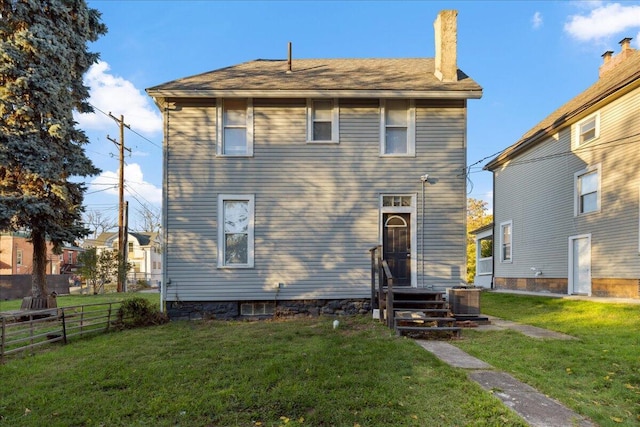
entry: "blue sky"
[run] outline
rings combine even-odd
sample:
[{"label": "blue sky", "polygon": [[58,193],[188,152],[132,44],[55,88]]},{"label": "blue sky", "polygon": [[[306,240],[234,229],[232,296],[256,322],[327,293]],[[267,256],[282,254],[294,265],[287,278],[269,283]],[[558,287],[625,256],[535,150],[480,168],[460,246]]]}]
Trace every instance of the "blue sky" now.
[{"label": "blue sky", "polygon": [[481,169],[489,157],[509,146],[552,111],[597,81],[602,52],[619,50],[618,42],[625,37],[633,37],[632,47],[638,48],[640,36],[640,2],[560,1],[472,1],[452,2],[422,1],[232,1],[182,1],[88,0],[89,6],[99,10],[110,31],[89,48],[100,53],[101,61],[84,77],[91,90],[91,102],[97,109],[94,114],[76,117],[92,141],[86,153],[103,172],[88,180],[89,187],[85,200],[86,210],[117,217],[118,148],[106,137],[118,138],[118,125],[106,114],[123,115],[132,130],[125,132],[125,145],[132,150],[125,160],[126,199],[130,206],[130,229],[141,223],[137,213],[145,205],[159,212],[161,204],[162,168],[162,126],[160,114],[143,89],[168,81],[260,58],[286,59],[287,43],[293,42],[293,58],[351,58],[434,57],[433,21],[441,9],[458,9],[458,67],[484,87],[483,99],[469,101],[468,122],[468,165],[474,164],[469,175],[469,197],[485,200],[492,207],[492,175]]}]

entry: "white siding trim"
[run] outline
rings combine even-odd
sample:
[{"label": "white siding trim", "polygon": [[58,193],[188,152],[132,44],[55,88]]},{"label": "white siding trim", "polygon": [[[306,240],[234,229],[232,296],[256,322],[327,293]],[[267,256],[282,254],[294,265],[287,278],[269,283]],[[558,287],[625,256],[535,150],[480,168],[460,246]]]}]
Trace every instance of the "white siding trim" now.
[{"label": "white siding trim", "polygon": [[[219,194],[217,202],[218,216],[218,225],[217,229],[218,233],[217,264],[217,268],[229,269],[250,268],[254,268],[254,232],[255,210],[255,195],[251,194]],[[249,224],[248,235],[248,260],[247,264],[237,265],[226,265],[224,249],[225,245],[224,220],[224,214],[223,203],[228,200],[248,201]]]}]

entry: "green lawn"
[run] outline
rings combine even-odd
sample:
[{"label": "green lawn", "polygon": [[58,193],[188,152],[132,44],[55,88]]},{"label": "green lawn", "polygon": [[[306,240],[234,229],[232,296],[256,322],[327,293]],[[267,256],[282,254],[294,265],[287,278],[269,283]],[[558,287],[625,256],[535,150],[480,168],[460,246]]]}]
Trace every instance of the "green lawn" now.
[{"label": "green lawn", "polygon": [[[524,422],[492,396],[467,379],[465,371],[448,367],[409,339],[396,337],[389,329],[367,317],[341,318],[338,330],[332,328],[333,318],[298,319],[289,321],[235,322],[175,322],[165,325],[100,335],[63,346],[55,345],[32,356],[12,359],[0,369],[0,426],[392,426],[525,426]],[[532,339],[514,331],[478,331],[465,328],[462,339],[451,343],[550,395],[602,426],[631,426],[640,425],[640,306],[490,293],[482,293],[481,305],[483,313],[568,333],[578,339],[570,341]],[[78,305],[77,297],[89,304],[104,296],[60,297],[60,305]],[[142,294],[156,302],[158,294]]]},{"label": "green lawn", "polygon": [[464,372],[448,367],[409,339],[396,337],[389,329],[368,317],[340,318],[340,326],[334,331],[330,317],[284,321],[238,322],[180,322],[101,335],[44,351],[30,357],[15,359],[0,367],[2,382],[0,405],[0,426],[362,426],[525,426],[523,422],[490,394],[468,380]]},{"label": "green lawn", "polygon": [[533,339],[513,331],[483,332],[468,330],[463,331],[464,339],[453,343],[467,352],[489,363],[496,368],[510,373],[522,381],[559,400],[576,411],[589,417],[601,426],[640,426],[640,304],[599,303],[588,301],[494,293],[483,293],[481,299],[482,313],[554,330],[574,336],[576,340],[566,341]]}]

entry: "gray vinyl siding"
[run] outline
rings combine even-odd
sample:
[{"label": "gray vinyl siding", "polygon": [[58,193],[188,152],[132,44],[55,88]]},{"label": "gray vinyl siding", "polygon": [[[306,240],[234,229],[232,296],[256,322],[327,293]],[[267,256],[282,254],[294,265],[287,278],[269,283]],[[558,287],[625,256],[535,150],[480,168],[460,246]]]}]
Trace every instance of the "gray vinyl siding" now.
[{"label": "gray vinyl siding", "polygon": [[[636,90],[600,109],[600,137],[578,150],[571,150],[571,127],[564,128],[556,138],[550,138],[517,158],[494,170],[495,182],[494,218],[496,226],[495,250],[496,258],[494,272],[495,277],[533,277],[532,266],[540,269],[546,278],[567,278],[569,266],[568,251],[569,237],[591,233],[593,278],[637,278],[640,274],[640,263],[638,263],[640,178],[639,173],[640,152],[638,148],[640,129],[640,91]],[[578,216],[574,216],[574,173],[600,164],[601,196],[600,211]],[[500,222],[513,220],[513,263],[500,263]]]},{"label": "gray vinyl siding", "polygon": [[[421,174],[429,173],[431,183],[426,186],[425,251],[425,278],[418,277],[418,284],[445,286],[459,285],[464,275],[466,250],[465,221],[466,105],[464,101],[417,102],[416,157],[386,158],[380,156],[379,100],[340,100],[340,144],[306,143],[306,99],[280,100],[254,99],[254,151],[252,157],[235,158],[216,156],[216,114],[214,101],[173,100],[177,106],[166,114],[167,132],[165,147],[167,159],[166,178],[167,187],[166,212],[167,241],[166,248],[167,301],[367,298],[370,294],[370,266],[369,249],[380,243],[379,194],[416,194],[417,212],[421,215]],[[250,269],[224,269],[217,266],[218,194],[255,194],[255,267]],[[423,255],[417,247],[419,275]],[[285,283],[276,296],[274,283]],[[418,233],[422,233],[422,219],[417,217]]]}]

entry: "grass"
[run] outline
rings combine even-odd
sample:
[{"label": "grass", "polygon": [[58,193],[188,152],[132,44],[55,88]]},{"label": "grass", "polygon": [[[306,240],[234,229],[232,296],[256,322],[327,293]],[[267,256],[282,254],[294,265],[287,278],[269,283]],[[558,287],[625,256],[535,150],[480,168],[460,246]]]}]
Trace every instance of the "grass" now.
[{"label": "grass", "polygon": [[0,426],[350,426],[523,426],[527,425],[491,395],[467,379],[466,374],[442,363],[409,339],[396,337],[389,329],[368,317],[341,318],[338,329],[332,329],[333,318],[299,319],[289,321],[227,322],[220,321],[182,322],[97,336],[0,366],[2,385],[0,404]]},{"label": "grass", "polygon": [[483,293],[481,299],[482,313],[562,332],[578,338],[570,341],[533,339],[513,331],[484,332],[469,330],[462,332],[465,339],[453,343],[467,352],[489,363],[496,368],[510,373],[522,381],[559,400],[579,413],[588,416],[600,426],[636,426],[640,424],[640,305],[630,304],[599,303],[588,301],[494,293]]},{"label": "grass", "polygon": [[[1,367],[0,426],[346,426],[525,426],[524,422],[493,397],[468,380],[464,371],[445,365],[409,339],[396,337],[389,329],[367,317],[343,318],[337,331],[332,328],[332,317],[286,321],[240,322],[175,322],[161,326],[101,335],[64,346],[54,346],[33,356],[13,360]],[[502,371],[508,372],[603,426],[639,426],[640,422],[640,305],[619,304],[492,293],[481,294],[482,313],[559,331],[577,337],[570,341],[532,339],[514,331],[463,331],[463,339],[451,342]],[[59,297],[59,306],[103,302],[96,299],[128,296],[120,295]],[[157,302],[158,294],[141,294]]]},{"label": "grass", "polygon": [[[160,296],[159,293],[104,293],[106,294],[90,295],[62,295],[57,297],[57,303],[58,307],[66,307],[90,304],[113,302],[121,301],[134,296],[143,297],[159,305]],[[20,309],[22,301],[21,299],[17,299],[13,300],[0,300],[0,312]]]}]

